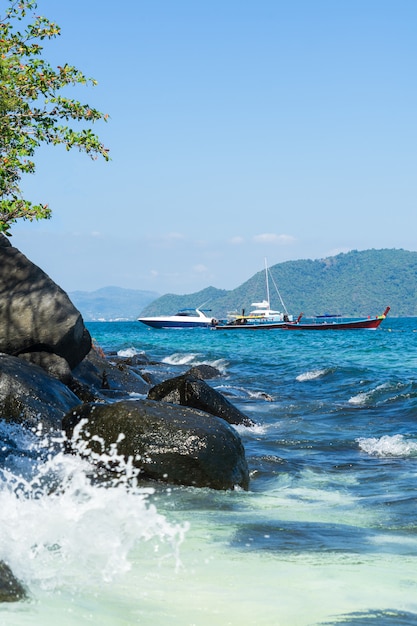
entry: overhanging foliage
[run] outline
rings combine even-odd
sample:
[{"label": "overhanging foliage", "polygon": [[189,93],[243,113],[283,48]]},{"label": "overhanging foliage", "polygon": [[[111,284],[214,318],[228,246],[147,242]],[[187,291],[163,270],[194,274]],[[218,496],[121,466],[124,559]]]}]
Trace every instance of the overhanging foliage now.
[{"label": "overhanging foliage", "polygon": [[109,160],[108,150],[88,126],[99,120],[107,120],[108,116],[89,105],[64,97],[61,92],[68,85],[95,85],[97,81],[86,77],[76,68],[67,64],[53,68],[42,56],[42,41],[60,36],[60,27],[45,17],[34,15],[37,4],[34,0],[9,0],[9,6],[4,16],[0,16],[0,232],[10,235],[10,227],[19,218],[32,220],[49,218],[52,212],[46,203],[33,204],[30,200],[23,198],[20,186],[22,175],[35,173],[34,154],[42,144],[64,145],[67,150],[76,148],[94,158],[101,156]]}]

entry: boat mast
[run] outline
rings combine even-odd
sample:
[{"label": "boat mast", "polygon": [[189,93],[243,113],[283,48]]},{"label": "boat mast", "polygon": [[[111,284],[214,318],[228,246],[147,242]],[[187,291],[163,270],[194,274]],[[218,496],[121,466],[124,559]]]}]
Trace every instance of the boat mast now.
[{"label": "boat mast", "polygon": [[267,260],[265,257],[265,266],[266,284],[266,289],[268,306],[270,309],[270,301],[269,284],[268,271]]},{"label": "boat mast", "polygon": [[268,303],[270,302],[269,285],[268,275],[270,275],[273,283],[281,304],[285,313],[288,315],[288,311],[282,298],[280,292],[272,275],[272,274],[268,268],[267,264],[267,260],[265,257],[266,284],[267,286],[267,295]]}]

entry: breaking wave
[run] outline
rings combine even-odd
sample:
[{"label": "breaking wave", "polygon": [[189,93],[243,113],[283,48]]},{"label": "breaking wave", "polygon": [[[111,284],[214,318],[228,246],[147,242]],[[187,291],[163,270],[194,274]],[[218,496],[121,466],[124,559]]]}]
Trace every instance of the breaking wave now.
[{"label": "breaking wave", "polygon": [[397,434],[392,436],[386,435],[379,438],[360,438],[356,440],[359,444],[359,448],[370,455],[382,457],[400,457],[417,456],[417,442],[412,440],[407,439],[402,435]]},{"label": "breaking wave", "polygon": [[297,376],[296,380],[300,382],[308,381],[320,378],[324,376],[328,373],[329,369],[316,369],[314,370],[308,371]]},{"label": "breaking wave", "polygon": [[211,360],[207,359],[202,359],[200,354],[196,353],[191,353],[183,354],[179,353],[175,353],[161,359],[161,362],[168,365],[182,366],[186,365],[186,366],[209,365],[218,369],[220,372],[225,373],[228,364],[225,359],[215,359]]}]

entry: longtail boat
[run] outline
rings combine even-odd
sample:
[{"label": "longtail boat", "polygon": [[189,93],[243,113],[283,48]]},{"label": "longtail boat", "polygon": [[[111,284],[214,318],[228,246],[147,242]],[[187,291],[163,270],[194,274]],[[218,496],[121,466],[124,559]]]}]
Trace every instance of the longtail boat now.
[{"label": "longtail boat", "polygon": [[331,315],[319,316],[312,322],[301,322],[302,314],[300,315],[295,323],[284,323],[283,328],[285,330],[354,330],[361,329],[376,330],[387,316],[390,310],[390,306],[387,306],[383,314],[375,317],[370,317],[358,319],[341,319],[341,315]]}]

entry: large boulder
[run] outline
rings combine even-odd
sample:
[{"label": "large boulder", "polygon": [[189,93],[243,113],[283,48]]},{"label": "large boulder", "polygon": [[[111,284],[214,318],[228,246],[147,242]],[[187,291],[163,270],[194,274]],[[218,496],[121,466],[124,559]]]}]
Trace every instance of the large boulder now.
[{"label": "large boulder", "polygon": [[243,413],[221,394],[208,385],[205,381],[185,373],[185,374],[167,380],[151,388],[148,393],[148,399],[162,401],[196,408],[221,418],[228,422],[229,424],[242,425],[250,427],[256,425],[253,421]]},{"label": "large boulder", "polygon": [[32,354],[41,352],[55,354],[65,359],[71,369],[82,360],[91,348],[91,338],[80,313],[74,306],[65,292],[48,277],[46,273],[26,258],[19,250],[12,246],[4,235],[0,235],[0,351],[15,356],[26,354],[26,358],[30,359]]},{"label": "large boulder", "polygon": [[122,472],[123,468],[117,467],[114,450],[126,460],[130,458],[134,467],[140,469],[140,476],[145,479],[154,479],[176,484],[217,489],[232,489],[237,485],[247,490],[249,481],[248,467],[242,442],[238,433],[223,420],[193,409],[147,400],[127,400],[109,404],[89,403],[76,407],[63,418],[63,427],[69,440],[73,437],[75,427],[80,442],[71,442],[72,449],[89,458],[99,465],[111,457],[106,469],[115,472]]},{"label": "large boulder", "polygon": [[61,430],[61,421],[64,415],[73,407],[80,404],[80,399],[61,382],[55,378],[48,375],[43,369],[20,358],[0,353],[0,414],[1,418],[14,423],[19,423],[31,428],[36,428],[40,423],[45,430]]}]

